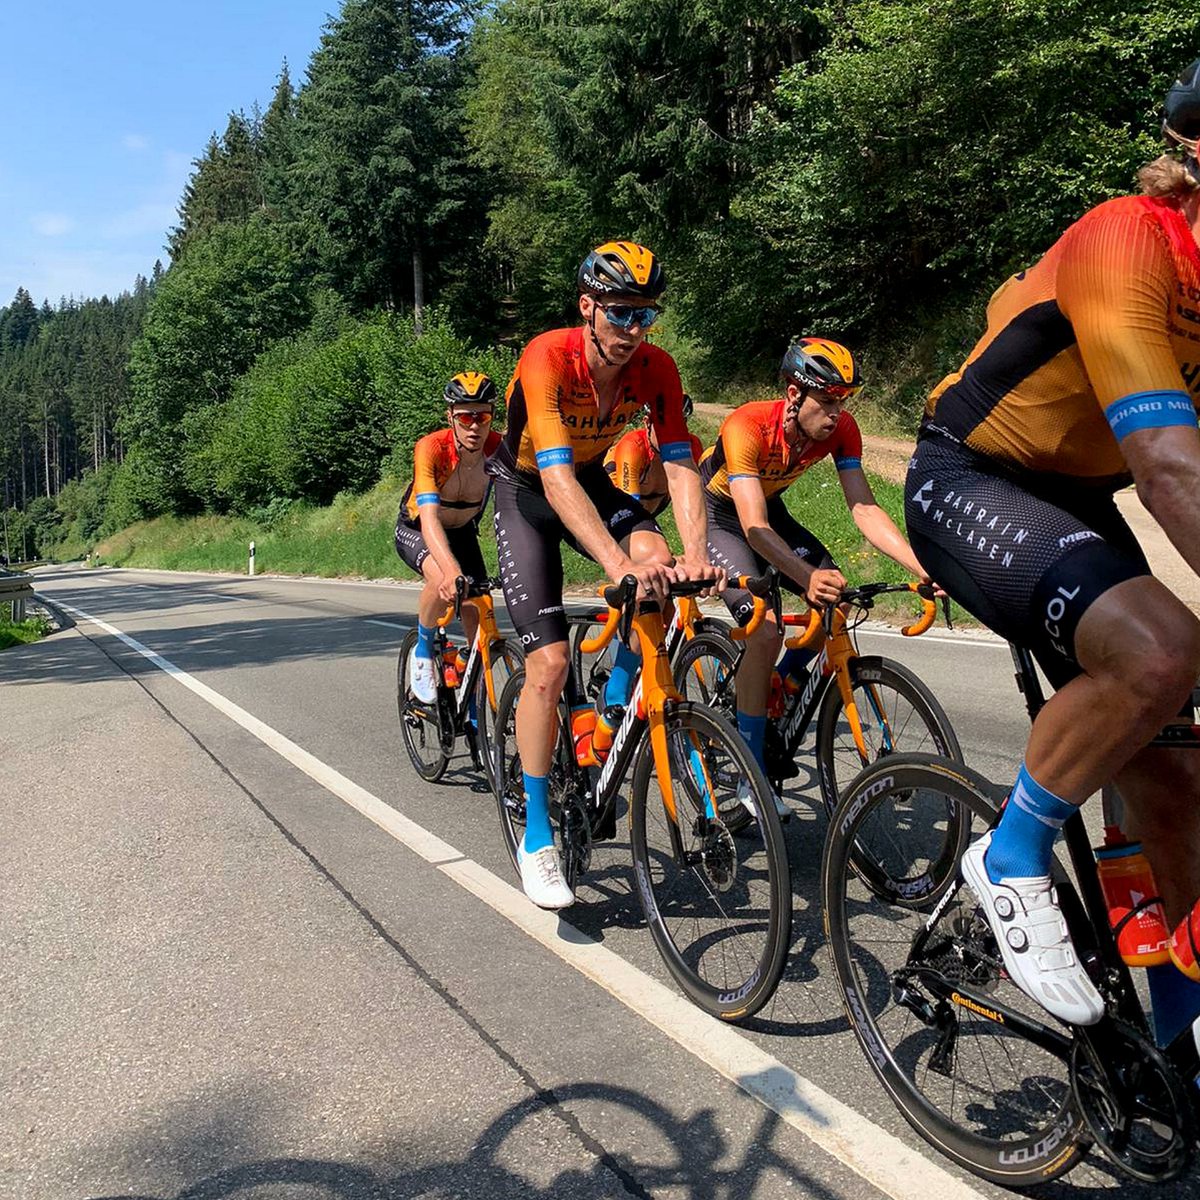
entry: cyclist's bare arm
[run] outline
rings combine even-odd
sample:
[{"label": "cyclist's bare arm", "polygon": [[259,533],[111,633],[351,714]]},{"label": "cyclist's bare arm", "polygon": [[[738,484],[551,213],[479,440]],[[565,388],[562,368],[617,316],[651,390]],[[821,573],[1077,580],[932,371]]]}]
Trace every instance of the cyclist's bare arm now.
[{"label": "cyclist's bare arm", "polygon": [[804,589],[811,602],[821,604],[836,601],[845,585],[844,577],[836,569],[817,569],[796,556],[784,539],[769,526],[765,495],[760,480],[752,477],[730,479],[729,486],[742,529],[752,549],[782,573]]},{"label": "cyclist's bare arm", "polygon": [[908,543],[889,515],[877,502],[869,482],[861,468],[850,468],[837,472],[847,504],[857,528],[874,548],[885,554],[920,579],[927,580],[927,576]]},{"label": "cyclist's bare arm", "polygon": [[637,578],[644,591],[652,593],[661,599],[665,598],[667,585],[675,577],[672,569],[661,564],[634,562],[610,535],[593,504],[579,483],[571,464],[543,467],[540,472],[544,492],[549,503],[568,530],[598,563],[612,582],[617,583],[626,575],[632,574]]},{"label": "cyclist's bare arm", "polygon": [[439,598],[449,603],[455,599],[455,581],[461,573],[461,568],[449,545],[440,517],[440,505],[432,503],[420,504],[418,509],[421,534],[442,576],[438,589]]},{"label": "cyclist's bare arm", "polygon": [[1134,477],[1139,498],[1195,573],[1200,575],[1200,434],[1195,427],[1180,425],[1138,430],[1126,436],[1120,445]]},{"label": "cyclist's bare arm", "polygon": [[707,545],[707,513],[703,497],[703,491],[698,469],[692,459],[666,462],[662,464],[676,518],[676,522],[683,544],[681,565],[691,579],[704,578],[720,581],[723,572],[711,565]]}]

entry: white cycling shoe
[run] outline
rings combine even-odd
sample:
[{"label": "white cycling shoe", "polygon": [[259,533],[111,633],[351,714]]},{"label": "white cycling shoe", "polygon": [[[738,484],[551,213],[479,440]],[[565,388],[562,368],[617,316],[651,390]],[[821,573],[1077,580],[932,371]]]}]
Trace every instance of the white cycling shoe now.
[{"label": "white cycling shoe", "polygon": [[[756,821],[758,817],[758,807],[755,797],[748,780],[744,779],[738,784],[737,799]],[[791,819],[792,811],[775,791],[773,787],[768,787],[774,801],[776,812],[783,823]]]},{"label": "white cycling shoe", "polygon": [[517,856],[523,891],[534,904],[543,909],[554,910],[565,908],[574,903],[575,897],[563,875],[557,849],[552,844],[532,853],[526,853],[523,843],[518,846]]},{"label": "white cycling shoe", "polygon": [[1074,951],[1050,876],[1008,878],[993,884],[983,861],[992,839],[991,830],[966,849],[961,862],[963,878],[976,895],[999,946],[1005,968],[1014,983],[1052,1015],[1069,1024],[1084,1026],[1097,1023],[1105,1013],[1105,1005]]},{"label": "white cycling shoe", "polygon": [[415,646],[410,655],[408,675],[408,687],[415,699],[424,704],[432,704],[437,698],[437,677],[436,666],[433,659],[418,655]]}]

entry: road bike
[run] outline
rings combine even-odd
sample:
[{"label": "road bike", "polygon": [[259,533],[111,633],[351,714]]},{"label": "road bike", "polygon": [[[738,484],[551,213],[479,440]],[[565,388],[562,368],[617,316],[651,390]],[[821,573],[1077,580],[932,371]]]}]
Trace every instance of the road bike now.
[{"label": "road bike", "polygon": [[[800,681],[772,698],[764,747],[767,778],[780,795],[786,780],[798,773],[796,761],[815,718],[815,757],[821,797],[828,814],[835,810],[842,790],[865,765],[902,750],[929,751],[960,759],[961,751],[950,720],[928,687],[908,667],[887,657],[860,654],[853,635],[882,593],[911,592],[920,597],[923,611],[917,620],[901,629],[905,636],[916,637],[928,630],[937,616],[933,590],[922,584],[872,583],[845,590],[838,605],[799,614],[781,615],[777,591],[773,601],[780,627],[803,628],[784,642],[786,648],[807,648],[824,630],[824,642]],[[709,629],[697,635],[681,650],[675,665],[675,681],[683,695],[714,707],[736,721],[736,675],[744,650],[718,629]]]},{"label": "road bike", "polygon": [[[933,755],[902,754],[871,764],[848,787],[830,826],[822,862],[822,897],[834,973],[851,1026],[872,1068],[906,1119],[931,1145],[981,1177],[1009,1187],[1029,1187],[1069,1172],[1094,1145],[1124,1176],[1150,1183],[1177,1179],[1187,1168],[1196,1139],[1199,1060],[1192,1031],[1188,1028],[1164,1050],[1157,1047],[1131,971],[1119,954],[1082,814],[1066,821],[1052,876],[1074,946],[1106,1004],[1106,1014],[1096,1026],[1074,1027],[1056,1021],[1009,980],[986,918],[960,873],[959,860],[968,843],[995,825],[1006,790],[960,762]],[[1012,646],[1017,679],[1032,716],[1045,700],[1030,653]],[[1200,749],[1200,725],[1173,722],[1153,745]]]},{"label": "road bike", "polygon": [[[710,708],[683,700],[673,683],[662,614],[657,602],[636,600],[637,582],[632,576],[602,592],[609,610],[604,630],[585,646],[585,653],[597,652],[617,633],[627,642],[633,631],[643,665],[604,761],[581,762],[572,736],[571,709],[586,702],[573,668],[569,668],[549,777],[551,823],[567,880],[573,890],[589,868],[594,841],[615,837],[619,794],[628,783],[628,817],[635,889],[655,944],[673,978],[694,1003],[724,1021],[741,1021],[759,1010],[776,989],[785,962],[791,931],[792,896],[786,846],[766,781],[741,737]],[[497,803],[505,842],[513,863],[525,828],[525,800],[521,762],[515,735],[515,717],[525,673],[519,669],[506,684],[496,716]],[[749,804],[758,818],[735,840],[722,813]],[[673,598],[693,596],[709,585],[690,581],[670,585]],[[768,591],[767,580],[748,580],[752,593]],[[747,632],[766,615],[762,598]]]},{"label": "road bike", "polygon": [[[492,741],[493,719],[504,683],[524,659],[519,640],[502,636],[497,625],[491,591],[500,586],[500,579],[490,577],[476,587],[464,576],[457,577],[455,598],[436,624],[434,658],[438,676],[436,700],[425,705],[413,696],[408,682],[411,657],[417,641],[417,630],[410,631],[402,641],[397,668],[397,704],[404,745],[419,776],[434,783],[444,775],[460,735],[465,739],[474,768],[482,772],[492,786],[492,761],[488,751]],[[460,616],[463,604],[473,606],[479,620],[470,648],[450,642],[445,627]]]}]

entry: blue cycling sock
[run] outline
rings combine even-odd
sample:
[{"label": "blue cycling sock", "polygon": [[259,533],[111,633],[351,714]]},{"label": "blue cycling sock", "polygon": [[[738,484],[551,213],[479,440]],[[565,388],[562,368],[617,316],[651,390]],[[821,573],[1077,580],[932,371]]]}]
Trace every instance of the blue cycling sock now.
[{"label": "blue cycling sock", "polygon": [[1146,975],[1150,996],[1156,1044],[1160,1047],[1165,1047],[1200,1015],[1200,983],[1194,982],[1171,963],[1167,963],[1146,967]]},{"label": "blue cycling sock", "polygon": [[417,628],[416,656],[433,659],[434,654],[434,644],[435,628],[425,626],[418,621]]},{"label": "blue cycling sock", "polygon": [[623,643],[619,643],[616,648],[614,664],[606,684],[604,694],[604,705],[628,705],[633,685],[633,681],[641,662],[641,656]]},{"label": "blue cycling sock", "polygon": [[782,678],[792,677],[794,679],[801,679],[805,669],[815,656],[813,652],[806,649],[787,649],[779,661],[776,668]]},{"label": "blue cycling sock", "polygon": [[468,700],[467,719],[471,725],[478,727],[476,695],[473,690]]},{"label": "blue cycling sock", "polygon": [[760,768],[765,769],[764,744],[767,719],[765,715],[759,716],[750,716],[739,710],[736,714],[738,732],[746,743]]},{"label": "blue cycling sock", "polygon": [[1023,762],[994,834],[984,862],[991,882],[996,883],[1005,878],[1043,876],[1049,875],[1054,843],[1065,820],[1077,811],[1077,807],[1050,792],[1035,781]]},{"label": "blue cycling sock", "polygon": [[553,843],[553,836],[549,817],[548,796],[548,776],[534,776],[524,773],[523,778],[526,800],[526,825],[523,844],[526,853],[531,854]]}]

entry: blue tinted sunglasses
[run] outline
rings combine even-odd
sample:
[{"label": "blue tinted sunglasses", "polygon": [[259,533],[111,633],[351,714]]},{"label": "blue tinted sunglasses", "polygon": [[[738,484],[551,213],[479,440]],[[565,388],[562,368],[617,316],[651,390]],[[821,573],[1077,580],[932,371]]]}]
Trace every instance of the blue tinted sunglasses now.
[{"label": "blue tinted sunglasses", "polygon": [[661,314],[660,309],[649,306],[636,306],[616,304],[607,306],[599,305],[610,323],[622,329],[629,329],[635,324],[644,329],[651,327],[657,320]]}]

